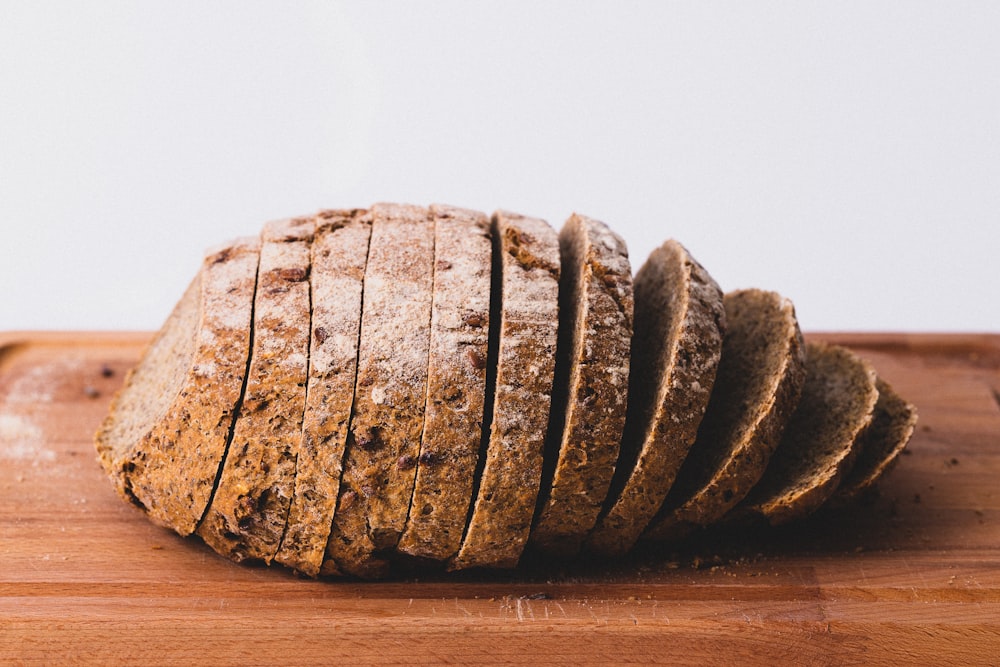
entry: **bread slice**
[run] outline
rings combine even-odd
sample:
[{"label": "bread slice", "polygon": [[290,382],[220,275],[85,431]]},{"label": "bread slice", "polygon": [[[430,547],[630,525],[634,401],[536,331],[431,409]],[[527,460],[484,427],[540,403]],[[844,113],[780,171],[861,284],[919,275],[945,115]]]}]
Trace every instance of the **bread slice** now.
[{"label": "bread slice", "polygon": [[878,377],[876,384],[878,395],[872,422],[861,437],[857,460],[838,488],[836,498],[838,502],[850,501],[863,495],[874,487],[878,480],[892,468],[905,448],[914,430],[917,420],[917,409],[897,394],[888,382]]},{"label": "bread slice", "polygon": [[458,551],[468,515],[480,446],[486,389],[486,365],[490,317],[491,239],[489,218],[478,212],[443,206],[432,206],[435,232],[435,254],[427,395],[421,450],[416,462],[416,478],[406,527],[397,546],[397,551],[414,556],[446,561]]},{"label": "bread slice", "polygon": [[315,237],[311,247],[310,291],[312,308],[308,383],[296,465],[294,492],[281,545],[275,557],[277,561],[310,576],[317,576],[322,566],[340,485],[340,479],[355,386],[363,281],[371,229],[370,218],[365,211],[325,211],[318,214]]},{"label": "bread slice", "polygon": [[633,340],[629,389],[629,402],[621,452],[605,508],[585,543],[590,552],[604,556],[618,556],[629,550],[661,506],[695,437],[710,397],[720,359],[725,320],[722,292],[706,270],[677,242],[671,239],[653,252],[635,277],[635,336]]},{"label": "bread slice", "polygon": [[257,292],[254,301],[252,349],[246,389],[215,492],[208,510],[196,532],[218,553],[238,562],[249,559],[270,563],[280,544],[294,487],[295,462],[300,441],[309,351],[310,298],[309,294],[310,244],[314,230],[314,218],[298,218],[267,223],[263,230]]},{"label": "bread slice", "polygon": [[559,236],[562,271],[559,290],[560,323],[552,407],[539,508],[530,543],[540,551],[565,557],[576,555],[584,538],[594,525],[608,490],[618,456],[625,418],[634,304],[631,271],[625,241],[601,222],[575,214],[566,222]]},{"label": "bread slice", "polygon": [[360,577],[383,576],[388,565],[381,553],[395,547],[404,528],[412,494],[424,420],[430,332],[434,246],[434,226],[428,210],[412,206],[381,204],[372,207],[373,220],[368,260],[365,273],[356,391],[341,482],[327,553],[341,570]]},{"label": "bread slice", "polygon": [[806,347],[806,376],[800,400],[760,482],[731,513],[731,521],[758,514],[773,526],[809,515],[833,494],[842,476],[854,461],[859,437],[870,424],[878,395],[874,371],[869,364],[844,347],[809,342]]},{"label": "bread slice", "polygon": [[478,567],[515,567],[528,539],[541,477],[545,433],[549,415],[557,339],[558,317],[559,251],[557,234],[545,221],[500,211],[493,216],[494,300],[491,341],[488,363],[488,401],[486,451],[480,465],[474,503],[459,552],[448,564],[451,569]]},{"label": "bread slice", "polygon": [[138,365],[131,371],[94,439],[100,459],[122,497],[145,510],[153,521],[185,535],[192,533],[208,505],[241,395],[250,347],[251,316],[260,246],[257,238],[242,238],[208,251],[199,273],[151,343]]},{"label": "bread slice", "polygon": [[792,302],[773,292],[749,289],[727,293],[724,298],[727,325],[719,367],[713,392],[696,440],[683,464],[659,514],[646,531],[643,537],[654,540],[668,540],[683,537],[695,526],[704,526],[716,521],[741,500],[759,480],[799,399],[805,375],[805,350]]}]

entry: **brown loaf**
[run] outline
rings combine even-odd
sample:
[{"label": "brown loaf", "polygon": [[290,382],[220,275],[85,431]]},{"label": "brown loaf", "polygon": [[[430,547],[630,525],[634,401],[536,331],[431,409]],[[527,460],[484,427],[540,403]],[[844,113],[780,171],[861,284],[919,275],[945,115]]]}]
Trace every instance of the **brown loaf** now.
[{"label": "brown loaf", "polygon": [[184,536],[196,531],[214,550],[234,560],[276,560],[307,575],[386,576],[398,562],[452,569],[516,566],[528,544],[542,557],[568,557],[583,549],[599,556],[621,556],[639,539],[676,540],[695,527],[764,517],[772,525],[804,517],[832,497],[840,504],[866,493],[892,465],[912,433],[917,414],[868,364],[846,349],[817,343],[803,346],[791,302],[773,293],[746,289],[725,296],[705,269],[675,240],[656,249],[632,281],[624,242],[601,222],[574,214],[559,236],[542,220],[500,211],[492,217],[455,207],[378,204],[368,210],[334,211],[267,224],[260,238],[238,240],[208,252],[196,277],[126,382],[95,438],[99,457],[121,496]]}]

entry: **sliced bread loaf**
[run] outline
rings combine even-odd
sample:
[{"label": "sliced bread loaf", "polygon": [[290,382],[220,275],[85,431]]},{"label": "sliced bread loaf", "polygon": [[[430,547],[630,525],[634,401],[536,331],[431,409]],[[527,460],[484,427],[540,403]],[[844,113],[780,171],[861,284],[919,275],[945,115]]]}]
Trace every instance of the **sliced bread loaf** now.
[{"label": "sliced bread loaf", "polygon": [[727,325],[716,382],[696,440],[682,466],[661,510],[644,535],[649,540],[667,540],[682,537],[694,526],[705,526],[719,519],[743,498],[759,480],[799,399],[805,375],[805,350],[792,303],[773,292],[750,289],[727,293],[724,298]]},{"label": "sliced bread loaf", "polygon": [[803,345],[791,304],[774,293],[746,289],[726,295],[678,242],[669,241],[653,252],[632,283],[624,242],[600,222],[574,214],[558,237],[544,221],[502,212],[492,218],[464,209],[381,204],[368,211],[332,211],[266,225],[261,238],[237,240],[207,253],[199,273],[126,381],[95,438],[100,459],[122,496],[183,536],[196,531],[214,550],[235,560],[279,561],[307,575],[346,574],[370,578],[388,574],[390,565],[441,564],[449,568],[514,567],[529,543],[542,555],[565,557],[583,550],[602,557],[622,555],[639,539],[673,540],[695,527],[758,518],[776,525],[807,515],[826,501],[845,503],[866,492],[895,461],[913,432],[917,413],[863,361],[846,349],[820,343]]},{"label": "sliced bread loaf", "polygon": [[381,576],[389,565],[381,553],[395,547],[404,528],[412,494],[424,418],[430,332],[434,246],[434,224],[427,209],[404,205],[378,204],[372,208],[373,219],[367,266],[365,272],[356,388],[345,461],[327,552],[339,569],[356,576],[369,577]]},{"label": "sliced bread loaf", "polygon": [[219,553],[237,561],[252,559],[270,563],[280,544],[294,487],[295,463],[301,432],[309,351],[310,298],[309,294],[310,244],[314,229],[314,218],[297,218],[268,223],[263,229],[257,293],[254,302],[252,349],[245,393],[215,492],[208,510],[197,531],[207,544]]},{"label": "sliced bread loaf", "polygon": [[713,279],[681,244],[671,239],[653,252],[635,277],[635,336],[633,340],[627,416],[621,451],[606,504],[596,525],[585,542],[589,551],[602,556],[619,556],[630,549],[661,506],[690,447],[694,441],[714,383],[721,352],[725,321],[723,294]]},{"label": "sliced bread loaf", "polygon": [[844,347],[809,342],[806,347],[806,376],[800,400],[759,483],[730,514],[732,521],[741,520],[744,516],[759,515],[773,526],[808,515],[832,495],[843,474],[853,463],[859,438],[870,423],[878,396],[874,371],[869,364]]},{"label": "sliced bread loaf", "polygon": [[486,366],[490,316],[491,240],[489,218],[482,213],[445,206],[432,206],[435,239],[432,307],[426,407],[420,453],[416,461],[416,477],[406,527],[397,546],[398,551],[414,556],[445,561],[456,553],[460,545],[470,506],[482,432],[486,386]]},{"label": "sliced bread loaf", "polygon": [[282,543],[275,557],[277,561],[310,576],[319,575],[337,500],[355,385],[363,280],[371,228],[370,218],[365,211],[323,211],[317,217],[316,233],[311,248],[310,290],[312,307],[309,371],[304,414],[296,464],[295,487]]},{"label": "sliced bread loaf", "polygon": [[494,301],[488,370],[487,418],[486,451],[480,462],[471,515],[457,555],[448,563],[451,570],[475,567],[512,567],[516,565],[527,541],[540,484],[545,434],[549,415],[557,339],[558,317],[559,249],[557,234],[544,221],[501,211],[493,217]]},{"label": "sliced bread loaf", "polygon": [[574,555],[595,522],[608,491],[618,456],[625,418],[633,311],[632,277],[625,241],[601,222],[575,214],[564,224],[559,236],[562,271],[559,289],[560,322],[553,395],[553,407],[549,424],[538,514],[531,535],[531,544],[540,551],[565,557]]},{"label": "sliced bread loaf", "polygon": [[916,408],[900,397],[886,381],[878,377],[876,384],[878,395],[872,422],[860,438],[858,457],[852,468],[841,483],[835,496],[838,502],[850,501],[869,491],[883,475],[891,469],[904,449],[912,434],[917,421]]},{"label": "sliced bread loaf", "polygon": [[250,348],[251,316],[260,246],[257,238],[241,238],[207,252],[200,271],[146,351],[141,361],[128,375],[95,439],[101,462],[123,497],[146,511],[152,520],[185,536],[194,531],[209,502],[241,395]]}]

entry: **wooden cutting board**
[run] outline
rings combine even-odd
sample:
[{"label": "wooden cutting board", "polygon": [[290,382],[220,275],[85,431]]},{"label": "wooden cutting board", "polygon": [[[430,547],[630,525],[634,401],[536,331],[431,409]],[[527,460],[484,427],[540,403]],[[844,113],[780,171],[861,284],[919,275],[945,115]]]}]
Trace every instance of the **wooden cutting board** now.
[{"label": "wooden cutting board", "polygon": [[238,566],[218,557],[195,539],[183,539],[156,526],[118,499],[95,458],[91,437],[129,366],[137,360],[149,334],[0,333],[0,664],[418,664],[422,663],[673,664],[998,664],[1000,653],[1000,335],[812,335],[854,347],[919,410],[921,418],[910,446],[873,505],[826,512],[790,529],[743,538],[716,536],[677,553],[644,552],[608,567],[589,563],[527,570],[514,574],[436,576],[378,583],[306,580],[280,568]]}]

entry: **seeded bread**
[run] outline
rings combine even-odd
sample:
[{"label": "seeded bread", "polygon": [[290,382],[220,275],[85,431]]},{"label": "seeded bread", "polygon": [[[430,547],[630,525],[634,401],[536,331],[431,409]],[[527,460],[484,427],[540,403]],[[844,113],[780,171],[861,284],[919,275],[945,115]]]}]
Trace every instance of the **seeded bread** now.
[{"label": "seeded bread", "polygon": [[275,558],[279,562],[310,576],[318,575],[322,566],[337,499],[355,384],[363,282],[371,228],[370,219],[364,211],[323,211],[317,217],[316,233],[311,248],[310,290],[312,307],[309,370],[305,408],[296,465],[295,486],[283,539]]},{"label": "seeded bread", "polygon": [[841,503],[853,500],[869,491],[883,475],[891,469],[904,449],[912,434],[917,420],[916,408],[900,397],[886,381],[878,377],[876,384],[878,395],[872,422],[860,438],[858,457],[853,467],[842,482],[836,493],[836,500]]},{"label": "seeded bread", "polygon": [[295,463],[301,432],[309,351],[310,298],[309,293],[310,243],[315,229],[312,217],[269,222],[263,230],[257,292],[254,302],[252,351],[245,393],[215,492],[208,510],[197,532],[216,552],[237,561],[252,559],[270,563],[280,544],[294,487]]},{"label": "seeded bread", "polygon": [[575,214],[565,224],[559,236],[562,271],[559,292],[560,323],[553,399],[539,512],[531,536],[531,544],[540,551],[565,557],[574,555],[594,525],[608,490],[618,456],[625,418],[633,311],[632,277],[625,241],[601,222]]},{"label": "seeded bread", "polygon": [[643,537],[654,540],[676,539],[687,534],[691,528],[715,522],[742,499],[759,480],[799,399],[805,375],[805,350],[792,303],[773,292],[751,289],[727,293],[724,298],[727,325],[719,367],[713,392],[695,443],[683,464],[660,512]]},{"label": "seeded bread", "polygon": [[859,437],[870,424],[878,396],[874,371],[869,364],[844,347],[810,342],[806,347],[806,376],[800,400],[760,482],[732,512],[732,521],[740,520],[745,516],[759,515],[773,526],[808,515],[832,495],[840,479],[853,462]]},{"label": "seeded bread", "polygon": [[500,211],[493,216],[494,281],[499,280],[499,313],[494,309],[494,327],[500,334],[492,343],[487,367],[491,372],[487,386],[492,389],[492,410],[485,456],[481,464],[473,508],[458,554],[448,563],[451,569],[478,567],[515,567],[526,544],[540,485],[545,433],[549,415],[557,339],[559,264],[558,236],[545,221]]},{"label": "seeded bread", "polygon": [[260,245],[257,238],[242,238],[208,251],[199,273],[125,382],[95,438],[100,460],[122,497],[145,510],[153,521],[188,536],[194,530],[209,502],[243,386],[250,343],[251,315]]},{"label": "seeded bread", "polygon": [[326,552],[341,571],[368,578],[383,575],[388,564],[381,554],[395,547],[405,526],[412,493],[424,419],[430,332],[434,246],[434,224],[427,209],[410,206],[381,204],[372,208],[373,221],[368,261],[365,274],[357,379],[348,443],[337,506]]},{"label": "seeded bread", "polygon": [[483,213],[443,206],[433,206],[435,233],[435,254],[428,382],[425,416],[420,454],[416,462],[416,478],[406,527],[397,547],[398,551],[414,556],[446,561],[458,551],[468,515],[480,446],[486,388],[486,366],[490,314],[491,240],[489,219]]},{"label": "seeded bread", "polygon": [[690,447],[694,441],[711,393],[720,359],[725,322],[722,292],[706,270],[677,241],[670,240],[654,251],[635,277],[635,335],[632,348],[629,401],[621,452],[606,506],[586,542],[587,549],[600,556],[618,556],[630,549],[661,506]]},{"label": "seeded bread", "polygon": [[450,569],[515,566],[528,542],[540,555],[566,557],[582,548],[597,556],[622,555],[639,537],[673,540],[692,527],[753,519],[780,524],[806,515],[828,500],[842,504],[864,493],[891,466],[913,432],[916,412],[851,351],[823,344],[803,346],[791,304],[772,293],[746,289],[723,297],[707,272],[674,240],[655,250],[634,280],[634,345],[630,345],[629,269],[623,242],[599,222],[573,215],[559,238],[543,221],[498,212],[489,224],[480,213],[442,206],[423,208],[384,204],[367,211],[331,211],[265,226],[261,239],[242,239],[207,253],[201,270],[121,390],[95,439],[101,460],[122,496],[182,535],[198,532],[212,548],[235,560],[276,560],[308,575],[383,576],[392,562],[414,566],[434,561]]}]

